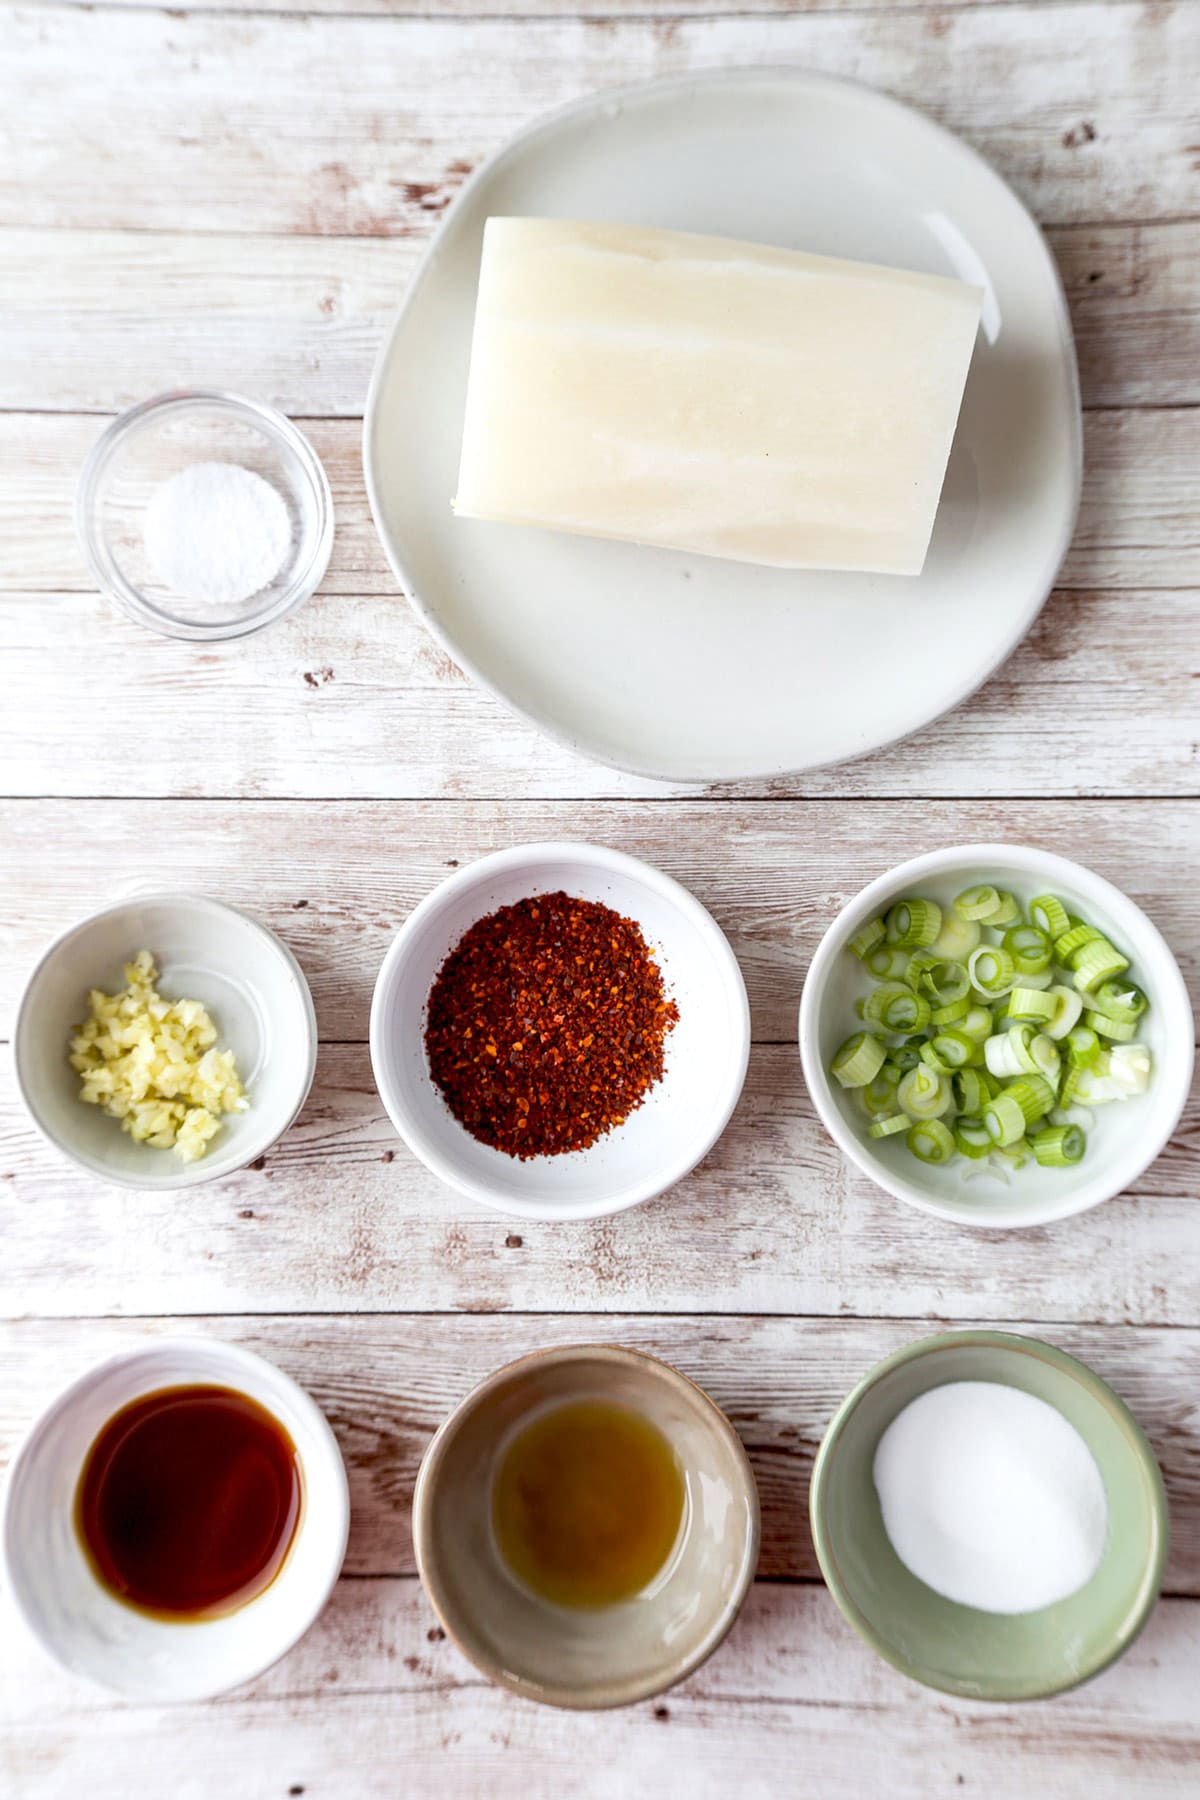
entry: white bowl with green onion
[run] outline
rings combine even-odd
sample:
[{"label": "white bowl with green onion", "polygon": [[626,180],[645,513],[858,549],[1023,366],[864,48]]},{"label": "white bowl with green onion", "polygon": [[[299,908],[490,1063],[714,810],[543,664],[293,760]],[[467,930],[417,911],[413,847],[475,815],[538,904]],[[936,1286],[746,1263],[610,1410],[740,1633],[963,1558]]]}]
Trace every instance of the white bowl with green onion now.
[{"label": "white bowl with green onion", "polygon": [[1171,950],[1147,916],[1119,890],[1085,867],[1048,852],[1012,845],[980,845],[937,851],[905,863],[863,889],[829,928],[808,971],[800,1008],[799,1041],[806,1082],[822,1120],[842,1151],[885,1190],[920,1209],[963,1224],[1003,1228],[1042,1224],[1086,1210],[1125,1190],[1159,1156],[1179,1120],[1191,1083],[1195,1032],[1189,997]]}]

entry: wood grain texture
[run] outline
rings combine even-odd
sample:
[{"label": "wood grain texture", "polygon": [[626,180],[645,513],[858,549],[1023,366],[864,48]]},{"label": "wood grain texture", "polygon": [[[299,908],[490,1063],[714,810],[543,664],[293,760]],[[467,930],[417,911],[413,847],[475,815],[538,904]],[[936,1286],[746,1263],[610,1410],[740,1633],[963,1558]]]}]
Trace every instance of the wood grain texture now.
[{"label": "wood grain texture", "polygon": [[677,19],[476,20],[468,33],[450,19],[283,16],[47,7],[4,12],[0,110],[10,135],[0,166],[0,224],[396,236],[425,231],[478,161],[527,119],[580,94],[683,70],[750,64],[806,65],[867,82],[927,109],[991,158],[1045,222],[1126,222],[1185,217],[1198,211],[1194,97],[1200,74],[1200,41],[1185,5],[1009,5],[943,12],[910,11]]},{"label": "wood grain texture", "polygon": [[164,1710],[108,1702],[95,1690],[43,1667],[16,1632],[0,1639],[0,1755],[7,1754],[15,1800],[75,1800],[80,1792],[127,1794],[131,1769],[142,1792],[188,1800],[214,1793],[255,1800],[301,1794],[395,1800],[396,1793],[463,1796],[465,1800],[529,1800],[530,1794],[569,1794],[587,1800],[642,1800],[649,1796],[758,1800],[799,1793],[849,1800],[878,1793],[895,1800],[978,1793],[990,1800],[1122,1800],[1194,1795],[1198,1753],[1194,1673],[1200,1653],[1200,1604],[1164,1600],[1122,1663],[1080,1690],[1047,1703],[1008,1707],[965,1702],[919,1689],[894,1672],[858,1641],[823,1589],[759,1583],[721,1650],[685,1684],[662,1699],[610,1714],[564,1715],[488,1688],[440,1631],[415,1580],[342,1581],[323,1617],[286,1660],[255,1683],[209,1706]]},{"label": "wood grain texture", "polygon": [[[250,1343],[307,1384],[330,1415],[351,1471],[354,1518],[347,1575],[312,1633],[259,1682],[209,1706],[163,1711],[115,1702],[44,1664],[0,1612],[0,1791],[16,1800],[127,1800],[131,1783],[172,1800],[437,1793],[461,1800],[747,1796],[1120,1800],[1196,1794],[1200,1649],[1200,1090],[1174,1142],[1131,1193],[1062,1226],[999,1236],[945,1227],[900,1206],[850,1170],[811,1111],[793,1044],[799,985],[821,932],[848,896],[882,868],[932,845],[995,837],[1050,844],[1102,870],[1155,916],[1200,995],[1199,710],[1200,220],[1197,8],[1183,0],[655,0],[473,0],[194,0],[89,4],[0,8],[0,794],[67,796],[0,803],[0,1320],[0,1463],[50,1392],[118,1344],[184,1328]],[[671,72],[752,62],[819,67],[879,86],[926,109],[986,154],[1045,222],[1071,304],[1087,418],[1084,507],[1057,591],[1027,643],[974,701],[899,748],[801,781],[694,797],[592,767],[544,740],[463,679],[397,594],[366,514],[357,426],[376,349],[425,243],[473,168],[529,118],[580,93]],[[667,867],[711,906],[747,972],[756,1041],[743,1103],[712,1157],[667,1197],[611,1221],[549,1226],[469,1209],[424,1173],[385,1120],[363,1041],[373,978],[398,923],[448,868],[504,843],[567,835],[614,843]],[[814,1576],[805,1494],[816,1442],[839,1398],[877,1357],[944,1322],[998,1319],[1061,1343],[1110,1379],[1149,1429],[1172,1495],[1171,1591],[1126,1659],[1091,1686],[1042,1707],[974,1707],[907,1684],[855,1638]],[[442,1636],[412,1575],[409,1504],[418,1459],[436,1423],[479,1376],[528,1347],[586,1339],[633,1343],[668,1357],[708,1386],[748,1442],[764,1502],[763,1580],[721,1654],[668,1698],[613,1715],[568,1718],[489,1689]],[[324,1040],[313,1095],[296,1127],[254,1168],[180,1198],[106,1189],[56,1160],[19,1112],[6,1038],[23,975],[52,933],[134,881],[216,890],[278,929],[309,972]],[[339,534],[324,593],[284,624],[241,644],[191,649],[138,631],[93,594],[70,518],[80,462],[110,412],[182,383],[227,385],[273,401],[304,422],[333,480]]]},{"label": "wood grain texture", "polygon": [[[1200,466],[1200,406],[1168,409],[1090,412],[1084,418],[1085,470],[1080,514],[1075,537],[1058,579],[1060,589],[1120,592],[1158,588],[1200,588],[1200,529],[1195,506],[1196,471]],[[75,538],[73,520],[75,490],[84,458],[109,421],[105,418],[0,410],[0,592],[95,592]],[[306,419],[301,422],[325,464],[334,497],[337,533],[321,596],[394,597],[399,592],[374,531],[362,476],[360,423],[349,419]],[[275,333],[303,356],[304,344],[281,327]],[[1135,607],[1130,607],[1131,638],[1142,639]],[[129,377],[136,376],[131,334]]]},{"label": "wood grain texture", "polygon": [[[613,1318],[583,1313],[565,1317],[204,1318],[187,1327],[244,1345],[274,1361],[314,1395],[338,1436],[350,1476],[352,1519],[346,1571],[360,1575],[413,1574],[410,1502],[420,1458],[443,1417],[487,1374],[533,1349],[572,1343],[623,1343],[669,1360],[705,1388],[730,1418],[750,1453],[762,1505],[763,1531],[760,1578],[820,1579],[808,1526],[808,1488],[813,1458],[829,1420],[843,1397],[874,1363],[926,1332],[908,1320]],[[1165,1475],[1171,1512],[1171,1550],[1164,1588],[1168,1594],[1200,1597],[1200,1331],[1055,1325],[1039,1334],[1087,1363],[1116,1389],[1146,1430]],[[24,1423],[80,1372],[113,1352],[179,1329],[170,1319],[137,1323],[71,1320],[0,1325],[0,1470],[8,1461]],[[998,1329],[1023,1330],[1001,1320]]]},{"label": "wood grain texture", "polygon": [[[364,596],[322,595],[261,635],[202,648],[156,637],[91,593],[0,595],[8,719],[0,738],[0,792],[16,795],[103,796],[356,797],[386,799],[486,796],[509,802],[575,796],[647,796],[700,791],[612,771],[550,741],[467,680],[423,628],[399,592]],[[1024,643],[975,697],[902,743],[833,769],[703,790],[714,795],[868,797],[968,793],[991,796],[1195,794],[1200,757],[1198,662],[1200,590],[1122,592],[1071,590],[1055,592]],[[192,718],[195,730],[143,728],[169,716]],[[96,703],[120,691],[121,707]]]},{"label": "wood grain texture", "polygon": [[[0,228],[0,407],[112,412],[156,392],[187,384],[228,386],[306,416],[358,417],[363,409],[372,363],[428,237],[441,215],[428,212],[404,237],[347,237]],[[1200,398],[1200,221],[1051,228],[1048,236],[1063,277],[1075,325],[1084,406],[1194,405]]]},{"label": "wood grain texture", "polygon": [[[581,18],[610,19],[645,16],[646,0],[579,0],[568,7],[563,0],[504,0],[423,0],[419,6],[415,0],[305,0],[304,14],[377,15],[392,18],[410,15],[445,17],[465,26],[485,16],[557,19],[567,12]],[[1010,4],[1012,0],[655,0],[654,15],[662,18],[750,13],[895,12],[943,13],[990,5]],[[187,12],[213,11],[248,14],[295,13],[294,0],[188,0]],[[161,0],[114,0],[122,6],[154,8]],[[58,0],[64,6],[90,7],[96,0]],[[1103,4],[1118,4],[1121,0],[1099,0]],[[1065,4],[1077,4],[1081,0],[1061,0]]]},{"label": "wood grain texture", "polygon": [[855,1171],[830,1140],[804,1092],[796,1050],[789,1045],[756,1047],[741,1104],[715,1150],[685,1181],[654,1202],[602,1221],[544,1224],[473,1207],[441,1186],[410,1154],[384,1115],[363,1045],[327,1045],[320,1053],[313,1093],[295,1128],[253,1168],[178,1196],[126,1192],[82,1176],[41,1143],[17,1105],[6,1074],[10,1052],[0,1048],[0,1316],[305,1311],[332,1313],[423,1310],[810,1315],[981,1319],[1003,1312],[1027,1319],[1200,1326],[1200,1285],[1195,1196],[1200,1184],[1200,1079],[1175,1140],[1130,1192],[1079,1217],[1034,1230],[994,1234],[949,1226],[896,1202]]},{"label": "wood grain texture", "polygon": [[96,804],[0,801],[0,1039],[9,1035],[21,984],[46,942],[88,911],[133,888],[213,890],[276,929],[297,954],[312,985],[322,1041],[366,1040],[371,990],[392,936],[411,910],[450,870],[498,847],[563,838],[604,843],[656,863],[692,890],[726,931],[747,981],[755,1041],[793,1043],[803,975],[825,929],[864,883],[909,857],[938,847],[1000,840],[1046,845],[1092,866],[1143,906],[1171,944],[1194,994],[1200,994],[1200,893],[1178,873],[1196,861],[1200,808],[1188,801],[1007,804],[937,800],[840,806],[819,802],[546,803],[501,808],[491,803],[262,803],[240,807],[200,800]]}]

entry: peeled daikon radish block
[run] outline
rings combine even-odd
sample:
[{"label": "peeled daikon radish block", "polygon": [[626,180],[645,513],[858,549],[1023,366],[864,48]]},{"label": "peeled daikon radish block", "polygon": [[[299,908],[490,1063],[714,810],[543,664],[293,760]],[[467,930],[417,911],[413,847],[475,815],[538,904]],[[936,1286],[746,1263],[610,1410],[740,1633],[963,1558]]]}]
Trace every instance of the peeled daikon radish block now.
[{"label": "peeled daikon radish block", "polygon": [[778,566],[918,574],[925,561],[980,318],[982,291],[954,280],[682,232],[551,219],[492,217],[485,227],[456,509],[460,516],[524,524]]}]

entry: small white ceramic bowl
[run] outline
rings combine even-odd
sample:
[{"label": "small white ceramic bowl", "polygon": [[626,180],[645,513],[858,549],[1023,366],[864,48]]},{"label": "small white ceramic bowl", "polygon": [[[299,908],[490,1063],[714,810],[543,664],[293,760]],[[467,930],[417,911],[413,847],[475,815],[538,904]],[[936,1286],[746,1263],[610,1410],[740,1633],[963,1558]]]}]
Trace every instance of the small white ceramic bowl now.
[{"label": "small white ceramic bowl", "polygon": [[[1178,1123],[1190,1088],[1194,1053],[1194,1027],[1190,1000],[1174,957],[1157,929],[1135,904],[1103,878],[1077,863],[1035,848],[1001,844],[968,846],[937,851],[906,862],[872,883],[847,905],[823,937],[806,978],[800,1007],[799,1042],[806,1083],[820,1117],[841,1150],[883,1189],[921,1210],[963,1224],[999,1228],[1043,1224],[1081,1212],[1121,1193],[1157,1158]],[[1023,905],[1044,892],[1058,896],[1069,910],[1104,932],[1131,959],[1131,978],[1144,989],[1151,1003],[1137,1035],[1154,1053],[1154,1075],[1146,1096],[1097,1108],[1082,1163],[1062,1170],[1028,1164],[1014,1172],[978,1168],[960,1157],[940,1168],[919,1164],[906,1149],[903,1136],[873,1142],[851,1094],[829,1079],[828,1067],[839,1045],[859,1027],[853,1004],[874,985],[848,947],[851,936],[905,895],[924,895],[948,906],[956,894],[974,884],[994,884],[1013,892]]]},{"label": "small white ceramic bowl", "polygon": [[[371,1058],[380,1096],[399,1134],[430,1170],[462,1195],[513,1215],[551,1220],[595,1218],[622,1210],[659,1194],[681,1179],[706,1155],[727,1124],[743,1087],[749,1052],[749,1010],[742,974],[723,933],[699,902],[674,880],[631,856],[598,846],[565,843],[522,846],[484,857],[443,881],[411,914],[388,951],[375,987],[370,1024]],[[558,890],[610,907],[638,923],[663,972],[667,991],[679,1006],[679,1022],[666,1038],[665,1076],[622,1125],[585,1151],[521,1161],[474,1140],[453,1116],[431,1079],[424,1044],[427,998],[441,964],[471,924],[507,904]]]},{"label": "small white ceramic bowl", "polygon": [[[224,1177],[266,1151],[291,1124],[306,1099],[315,1070],[317,1039],[315,1012],[304,974],[291,952],[270,931],[233,908],[211,899],[169,894],[124,900],[101,910],[65,932],[47,950],[31,974],[19,1005],[14,1033],[14,1065],[20,1094],[37,1128],[50,1143],[86,1171],[127,1188],[178,1189]],[[67,1061],[72,1032],[88,1015],[89,989],[115,993],[124,988],[123,965],[144,947],[154,955],[164,997],[199,999],[211,1013],[221,1048],[232,1048],[251,1107],[246,1112],[222,1116],[222,1128],[203,1158],[186,1165],[174,1153],[135,1142],[111,1116],[79,1099],[79,1077]]]},{"label": "small white ceramic bowl", "polygon": [[[350,1528],[348,1487],[340,1451],[324,1415],[304,1390],[269,1362],[242,1348],[203,1338],[171,1338],[119,1354],[83,1375],[54,1400],[29,1431],[10,1468],[0,1526],[0,1567],[5,1585],[31,1634],[62,1667],[135,1699],[155,1703],[205,1699],[250,1680],[284,1655],[316,1620],[339,1574]],[[145,1393],[191,1383],[231,1387],[257,1401],[285,1427],[299,1454],[303,1492],[300,1518],[288,1556],[269,1587],[235,1612],[213,1620],[174,1622],[146,1615],[120,1601],[99,1583],[80,1544],[74,1514],[76,1490],[87,1452],[112,1414]]]}]

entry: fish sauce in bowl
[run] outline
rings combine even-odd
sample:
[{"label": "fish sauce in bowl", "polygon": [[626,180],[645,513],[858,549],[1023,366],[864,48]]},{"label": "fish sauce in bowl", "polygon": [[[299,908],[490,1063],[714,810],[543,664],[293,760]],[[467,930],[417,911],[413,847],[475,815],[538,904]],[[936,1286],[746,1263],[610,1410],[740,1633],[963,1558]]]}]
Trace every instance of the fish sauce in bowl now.
[{"label": "fish sauce in bowl", "polygon": [[578,1399],[541,1412],[518,1431],[501,1457],[493,1486],[492,1521],[497,1546],[508,1571],[540,1598],[568,1608],[595,1608],[620,1604],[647,1590],[666,1569],[681,1536],[687,1493],[676,1455],[659,1429],[632,1410],[601,1401]]}]

